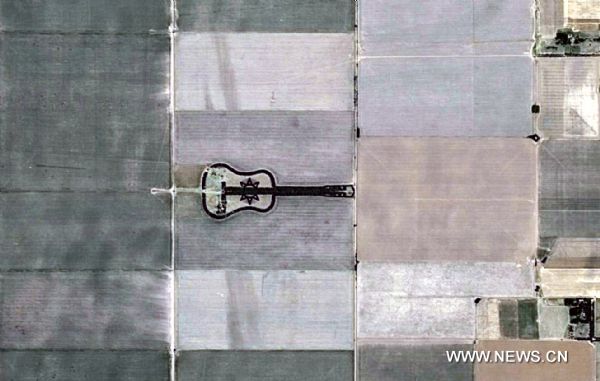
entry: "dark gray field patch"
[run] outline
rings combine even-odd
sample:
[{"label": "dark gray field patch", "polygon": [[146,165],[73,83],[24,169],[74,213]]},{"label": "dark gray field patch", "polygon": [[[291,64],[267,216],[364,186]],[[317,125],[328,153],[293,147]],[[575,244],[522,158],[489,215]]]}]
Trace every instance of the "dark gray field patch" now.
[{"label": "dark gray field patch", "polygon": [[2,320],[0,327],[0,348],[7,349],[150,349],[165,350],[169,347],[170,333],[170,314],[171,302],[170,291],[171,275],[165,272],[12,272],[0,274],[0,308]]},{"label": "dark gray field patch", "polygon": [[160,36],[86,35],[19,35],[5,34],[0,36],[0,158],[0,187],[1,191],[76,190],[148,191],[152,187],[169,187],[169,91],[169,38]]},{"label": "dark gray field patch", "polygon": [[36,192],[0,194],[0,269],[57,269],[61,270],[108,269],[167,269],[170,265],[170,199],[151,195],[150,193],[96,193]]},{"label": "dark gray field patch", "polygon": [[596,238],[600,237],[600,182],[600,142],[585,140],[551,140],[542,143],[540,150],[540,186],[539,193],[540,233],[540,237],[569,237]]},{"label": "dark gray field patch", "polygon": [[468,351],[473,350],[473,344],[452,344],[430,343],[415,341],[414,342],[394,343],[363,343],[358,346],[359,355],[358,371],[360,381],[434,380],[455,381],[466,381],[473,380],[473,363],[464,362],[450,363],[447,358],[446,351]]},{"label": "dark gray field patch", "polygon": [[1,351],[0,356],[0,372],[4,380],[11,381],[55,380],[66,381],[169,381],[169,352],[149,351]]},{"label": "dark gray field patch", "polygon": [[354,16],[355,2],[351,0],[260,0],[256,1],[236,0],[179,0],[177,4],[179,17],[177,22],[180,30],[202,32],[208,31],[225,32],[292,32],[299,33],[322,32],[351,32],[354,28]]},{"label": "dark gray field patch", "polygon": [[193,381],[200,380],[223,381],[235,380],[246,381],[278,381],[282,380],[291,381],[353,381],[353,359],[354,355],[352,351],[184,351],[178,354],[177,363],[177,381]]},{"label": "dark gray field patch", "polygon": [[0,31],[49,32],[67,33],[72,32],[82,32],[145,33],[151,31],[167,31],[170,21],[170,0],[79,0],[75,1],[69,0],[20,0],[16,1],[0,1]]}]

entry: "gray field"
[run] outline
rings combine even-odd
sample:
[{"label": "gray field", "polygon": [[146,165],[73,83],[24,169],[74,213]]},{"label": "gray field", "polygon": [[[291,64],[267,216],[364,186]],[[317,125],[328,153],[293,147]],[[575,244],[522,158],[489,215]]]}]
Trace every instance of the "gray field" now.
[{"label": "gray field", "polygon": [[466,297],[441,297],[437,298],[427,297],[415,298],[399,296],[384,290],[373,289],[368,292],[357,292],[357,339],[381,340],[385,341],[391,339],[475,339],[476,318],[474,298]]},{"label": "gray field", "polygon": [[147,191],[152,187],[168,187],[169,171],[168,65],[169,37],[118,35],[107,36],[91,35],[14,35],[2,34],[0,38],[0,157],[4,165],[0,169],[0,189],[4,191],[116,190]]},{"label": "gray field", "polygon": [[352,32],[354,27],[354,0],[260,0],[256,1],[236,0],[179,0],[178,5],[178,18],[177,22],[180,30],[202,32],[212,31],[227,32],[293,32],[297,33],[326,32]]},{"label": "gray field", "polygon": [[359,97],[358,110],[360,131],[366,136],[443,136],[455,137],[474,136],[523,137],[532,133],[533,127],[531,114],[532,92],[531,88],[533,67],[531,59],[525,56],[506,56],[492,57],[480,56],[476,57],[402,57],[366,58],[361,60],[359,76]]},{"label": "gray field", "polygon": [[49,380],[72,381],[130,381],[134,380],[147,381],[169,381],[169,353],[156,351],[0,351],[0,372],[4,380],[13,381],[28,381]]},{"label": "gray field", "polygon": [[513,263],[485,262],[452,262],[438,263],[414,262],[397,264],[365,262],[358,265],[358,279],[357,292],[366,294],[373,293],[388,293],[394,297],[460,297],[464,296],[479,297],[534,297],[533,269],[529,266],[524,266]]},{"label": "gray field", "polygon": [[359,260],[394,261],[461,260],[510,262],[514,261],[522,263],[533,254],[535,243],[535,230],[536,148],[532,141],[525,139],[504,139],[384,138],[365,138],[359,140],[357,199],[357,243]]},{"label": "gray field", "polygon": [[600,135],[600,99],[598,95],[598,87],[600,83],[600,59],[592,57],[574,57],[564,58],[554,57],[552,58],[538,58],[536,66],[537,74],[537,102],[540,106],[540,114],[536,121],[538,133],[546,138],[569,139],[598,139]]},{"label": "gray field", "polygon": [[279,198],[276,208],[266,215],[250,212],[242,213],[224,221],[216,221],[207,216],[201,208],[200,196],[180,194],[176,199],[176,265],[178,269],[216,269],[220,268],[247,269],[354,270],[352,214],[352,201],[347,199],[332,199],[299,197]]},{"label": "gray field", "polygon": [[310,110],[349,111],[353,109],[353,59],[352,34],[329,34],[279,33],[273,34],[251,33],[179,33],[175,45],[175,93],[177,110],[196,111],[225,110],[231,111],[244,110]]},{"label": "gray field", "polygon": [[359,2],[360,22],[360,38],[363,56],[412,56],[466,54],[482,47],[496,49],[511,45],[514,53],[524,54],[529,50],[533,37],[532,0],[511,0],[507,1],[481,0],[466,2],[459,0],[427,0],[416,2],[404,0],[371,0]]},{"label": "gray field", "polygon": [[153,31],[159,31],[166,32],[170,23],[170,0],[127,0],[123,1],[105,0],[46,0],[42,1],[34,0],[2,0],[0,4],[0,31],[21,31],[41,33],[75,33],[79,32],[110,33],[143,33]]},{"label": "gray field", "polygon": [[183,350],[212,349],[242,349],[263,350],[269,349],[290,350],[351,350],[353,346],[353,273],[349,271],[266,271],[179,270],[177,274],[178,331],[177,336],[177,347]]},{"label": "gray field", "polygon": [[596,141],[556,140],[551,140],[543,143],[540,149],[540,187],[539,191],[540,205],[540,237],[571,237],[594,238],[600,237],[600,179],[600,142]]},{"label": "gray field", "polygon": [[170,200],[145,193],[59,193],[35,192],[0,194],[0,250],[4,253],[0,258],[0,269],[55,269],[62,270],[107,269],[166,269],[170,267]]},{"label": "gray field", "polygon": [[405,341],[390,343],[363,343],[358,346],[358,372],[360,381],[383,381],[416,380],[473,381],[473,365],[469,363],[448,363],[446,356],[446,351],[466,351],[473,350],[473,345],[464,343],[449,343],[425,341]]},{"label": "gray field", "polygon": [[170,332],[169,322],[170,306],[169,286],[172,276],[165,272],[41,272],[37,273],[23,272],[0,273],[0,311],[2,324],[0,328],[0,348],[8,349],[168,349]]},{"label": "gray field", "polygon": [[281,380],[294,381],[353,381],[353,359],[354,355],[352,351],[182,351],[177,358],[177,367],[178,381],[195,381],[199,379],[205,379],[213,381],[228,381],[242,377],[246,381],[277,381]]},{"label": "gray field", "polygon": [[318,184],[351,183],[353,178],[354,136],[354,114],[349,112],[242,111],[244,112],[178,112],[176,122],[175,160],[177,164],[189,165],[214,163],[224,161],[238,169],[251,171],[263,168],[269,169],[276,177],[279,184]]}]

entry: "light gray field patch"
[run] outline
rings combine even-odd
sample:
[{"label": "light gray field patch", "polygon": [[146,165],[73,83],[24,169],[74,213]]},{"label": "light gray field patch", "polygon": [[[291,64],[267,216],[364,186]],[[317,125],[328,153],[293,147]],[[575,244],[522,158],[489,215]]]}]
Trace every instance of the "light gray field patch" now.
[{"label": "light gray field patch", "polygon": [[178,324],[177,347],[183,350],[213,349],[220,350],[298,350],[352,350],[353,337],[353,273],[348,271],[274,271],[196,270],[196,271],[177,271],[177,320]]},{"label": "light gray field patch", "polygon": [[386,138],[360,137],[358,145],[357,227],[357,247],[359,260],[400,262],[407,261],[444,261],[455,260],[523,263],[535,253],[536,145],[529,139],[502,139]]},{"label": "light gray field patch", "polygon": [[188,33],[179,33],[175,42],[175,86],[176,110],[197,111],[225,110],[229,111],[252,110],[308,110],[349,111],[353,109],[353,34],[283,33]]},{"label": "light gray field patch", "polygon": [[274,173],[279,184],[336,183],[351,182],[353,177],[352,173],[354,150],[354,114],[350,112],[243,111],[245,112],[178,112],[176,122],[175,162],[182,165],[211,164],[225,160],[234,167],[242,170],[251,171],[265,168]]},{"label": "light gray field patch", "polygon": [[316,197],[279,197],[276,206],[269,214],[264,215],[253,212],[244,212],[224,221],[214,221],[202,209],[200,195],[178,194],[176,198],[175,220],[176,262],[177,269],[217,269],[222,268],[245,269],[349,270],[354,269],[353,240],[353,208],[351,199],[336,199]]}]

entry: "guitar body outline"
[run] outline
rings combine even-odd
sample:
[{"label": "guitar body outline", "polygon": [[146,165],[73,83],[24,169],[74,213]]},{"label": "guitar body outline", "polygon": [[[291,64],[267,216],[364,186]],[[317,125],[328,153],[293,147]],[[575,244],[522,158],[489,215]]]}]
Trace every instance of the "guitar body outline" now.
[{"label": "guitar body outline", "polygon": [[200,188],[202,207],[208,216],[216,220],[223,220],[243,211],[247,211],[266,214],[274,209],[277,203],[277,198],[281,196],[308,196],[341,197],[354,197],[355,190],[353,185],[296,186],[291,185],[281,186],[276,185],[276,176],[270,171],[263,168],[251,171],[238,170],[231,165],[223,162],[218,162],[207,166],[201,175]]},{"label": "guitar body outline", "polygon": [[[252,171],[242,171],[238,170],[226,163],[219,162],[212,164],[205,169],[202,175],[201,182],[201,191],[206,189],[209,172],[210,168],[224,168],[239,176],[243,177],[245,176],[250,178],[255,175],[260,174],[264,174],[269,177],[274,187],[276,183],[276,180],[273,174],[269,171],[265,169],[260,169]],[[208,207],[207,202],[207,194],[202,191],[202,206],[205,212],[211,217],[218,220],[222,220],[243,211],[253,211],[259,213],[267,213],[275,207],[276,203],[276,197],[272,197],[271,201],[267,208],[260,208],[250,205],[235,209],[231,211],[220,214],[214,213],[211,208]]]}]

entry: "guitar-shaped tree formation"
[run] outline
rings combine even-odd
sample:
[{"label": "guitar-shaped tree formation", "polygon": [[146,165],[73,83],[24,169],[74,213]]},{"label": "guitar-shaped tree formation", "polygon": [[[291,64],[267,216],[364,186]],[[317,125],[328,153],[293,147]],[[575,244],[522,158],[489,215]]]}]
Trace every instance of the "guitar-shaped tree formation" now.
[{"label": "guitar-shaped tree formation", "polygon": [[239,171],[224,163],[217,163],[211,165],[204,170],[201,179],[202,207],[210,217],[217,219],[223,219],[242,211],[253,211],[265,213],[273,209],[276,204],[277,197],[284,196],[354,197],[355,190],[352,185],[295,186],[278,186],[272,173],[264,169],[248,172]]}]

